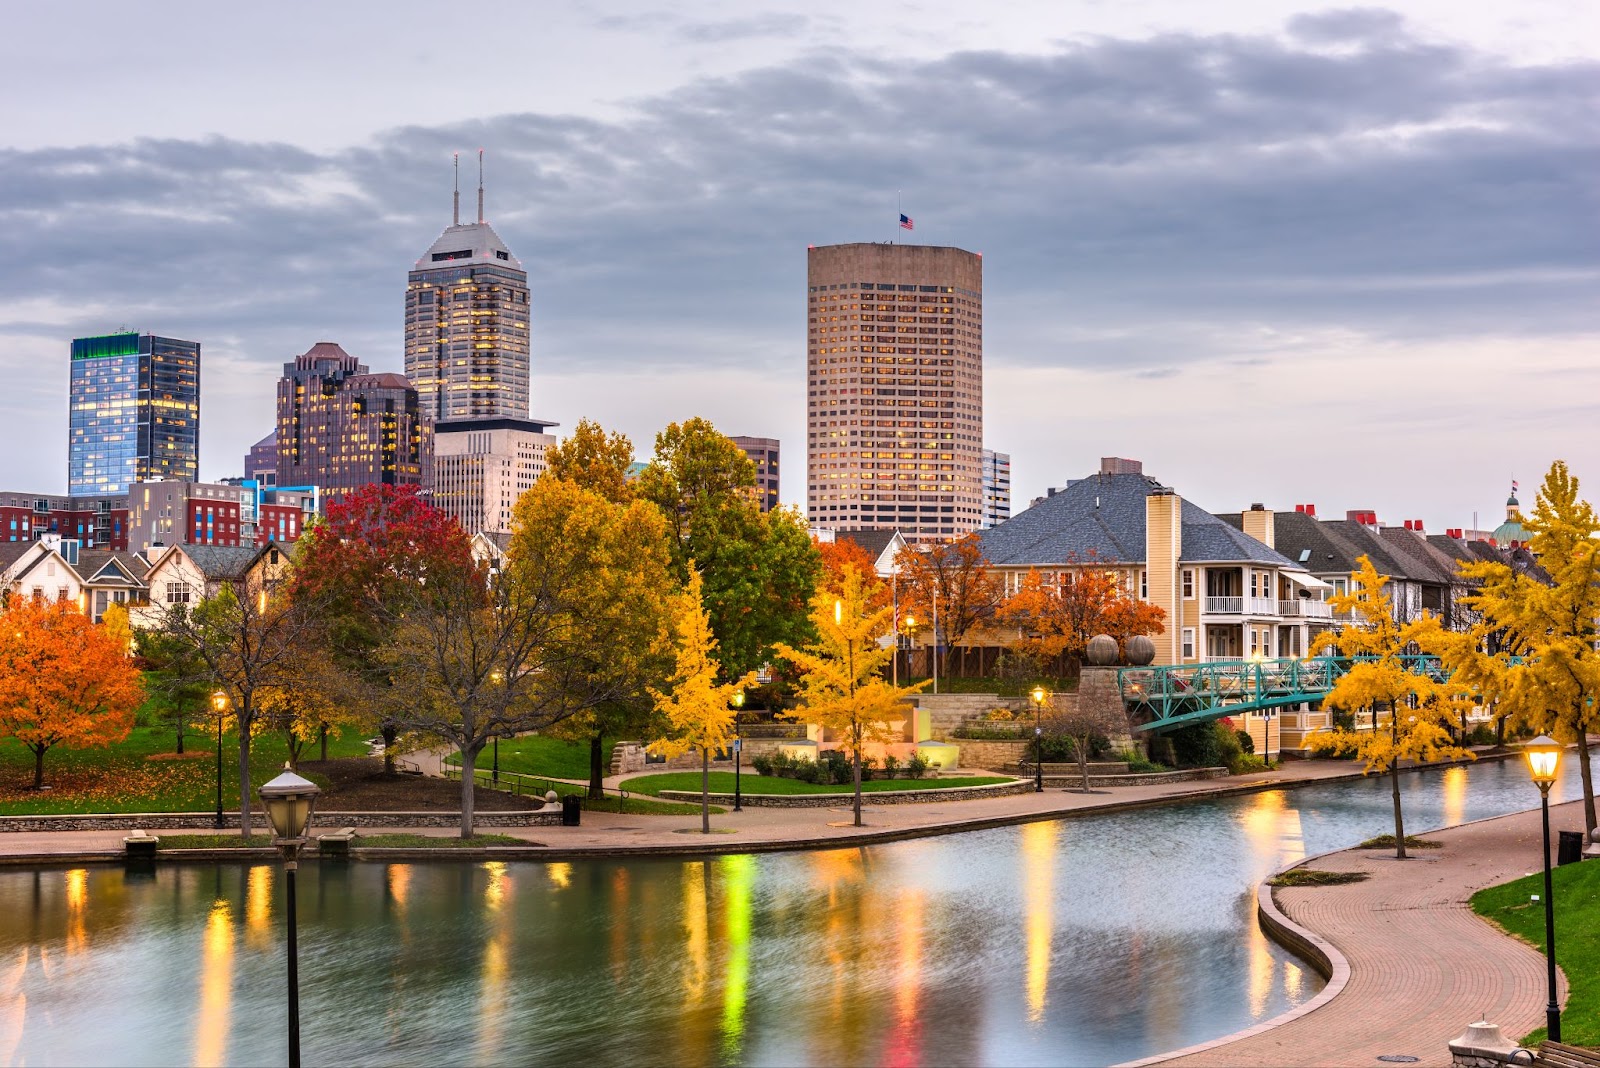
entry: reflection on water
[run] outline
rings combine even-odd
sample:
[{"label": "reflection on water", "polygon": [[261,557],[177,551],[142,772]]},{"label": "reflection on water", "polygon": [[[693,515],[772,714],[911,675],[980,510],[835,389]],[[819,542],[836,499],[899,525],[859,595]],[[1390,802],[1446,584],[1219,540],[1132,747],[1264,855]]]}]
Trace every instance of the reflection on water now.
[{"label": "reflection on water", "polygon": [[[306,864],[299,873],[303,1041],[308,1063],[746,1064],[1097,1064],[1138,1057],[1218,1036],[1279,1013],[1313,995],[1321,981],[1258,933],[1252,888],[1279,865],[1385,832],[1390,818],[1388,781],[1378,779],[823,853],[576,863]],[[0,872],[0,1062],[30,1064],[260,1064],[283,1059],[282,886],[272,865],[161,865],[152,878],[109,868]],[[1533,806],[1538,795],[1514,763],[1406,776],[1407,825],[1420,830]],[[1574,767],[1551,800],[1576,797]]]}]

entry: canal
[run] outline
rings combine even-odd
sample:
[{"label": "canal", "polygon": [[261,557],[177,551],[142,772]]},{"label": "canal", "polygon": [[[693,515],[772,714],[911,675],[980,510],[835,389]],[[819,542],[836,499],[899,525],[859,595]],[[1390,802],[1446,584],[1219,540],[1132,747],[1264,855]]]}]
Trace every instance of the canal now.
[{"label": "canal", "polygon": [[[1314,997],[1321,978],[1261,935],[1253,917],[1255,884],[1285,863],[1390,831],[1387,781],[1368,779],[874,846],[818,852],[684,860],[306,865],[299,878],[304,1052],[307,1064],[889,1064],[1089,1065],[1136,1058],[1230,1033]],[[280,1064],[284,1055],[281,877],[275,865],[164,865],[142,878],[115,867],[0,871],[0,1061],[33,1065]],[[1533,807],[1538,796],[1519,761],[1407,774],[1407,826],[1429,829]],[[1577,767],[1569,766],[1551,801],[1577,798]]]}]

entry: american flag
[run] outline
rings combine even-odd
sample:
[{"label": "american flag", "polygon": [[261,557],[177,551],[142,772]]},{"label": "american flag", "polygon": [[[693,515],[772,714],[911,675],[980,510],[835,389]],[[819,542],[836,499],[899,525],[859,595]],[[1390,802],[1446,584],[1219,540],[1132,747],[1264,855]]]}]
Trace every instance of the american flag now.
[{"label": "american flag", "polygon": [[902,213],[899,216],[899,224],[901,228],[908,230],[914,230],[914,224],[912,218]]}]

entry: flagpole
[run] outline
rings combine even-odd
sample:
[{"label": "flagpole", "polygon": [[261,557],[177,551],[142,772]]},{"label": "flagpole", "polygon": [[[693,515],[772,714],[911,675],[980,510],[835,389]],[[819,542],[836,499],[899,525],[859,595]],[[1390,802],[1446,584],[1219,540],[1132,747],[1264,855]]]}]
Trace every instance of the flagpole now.
[{"label": "flagpole", "polygon": [[896,194],[896,228],[891,231],[891,243],[894,243],[897,238],[898,229],[902,212],[901,201],[901,190],[897,189]]}]

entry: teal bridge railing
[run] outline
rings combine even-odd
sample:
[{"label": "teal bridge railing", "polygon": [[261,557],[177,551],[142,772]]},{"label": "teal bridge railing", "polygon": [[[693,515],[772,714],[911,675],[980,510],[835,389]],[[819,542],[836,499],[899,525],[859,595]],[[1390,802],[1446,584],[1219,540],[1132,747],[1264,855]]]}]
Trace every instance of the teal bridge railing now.
[{"label": "teal bridge railing", "polygon": [[[1184,665],[1122,668],[1118,670],[1118,688],[1129,712],[1132,729],[1137,732],[1161,732],[1191,723],[1212,720],[1230,715],[1319,701],[1354,662],[1349,657],[1325,657],[1219,661]],[[1401,657],[1410,670],[1440,678],[1443,671],[1437,658],[1417,655]]]}]

